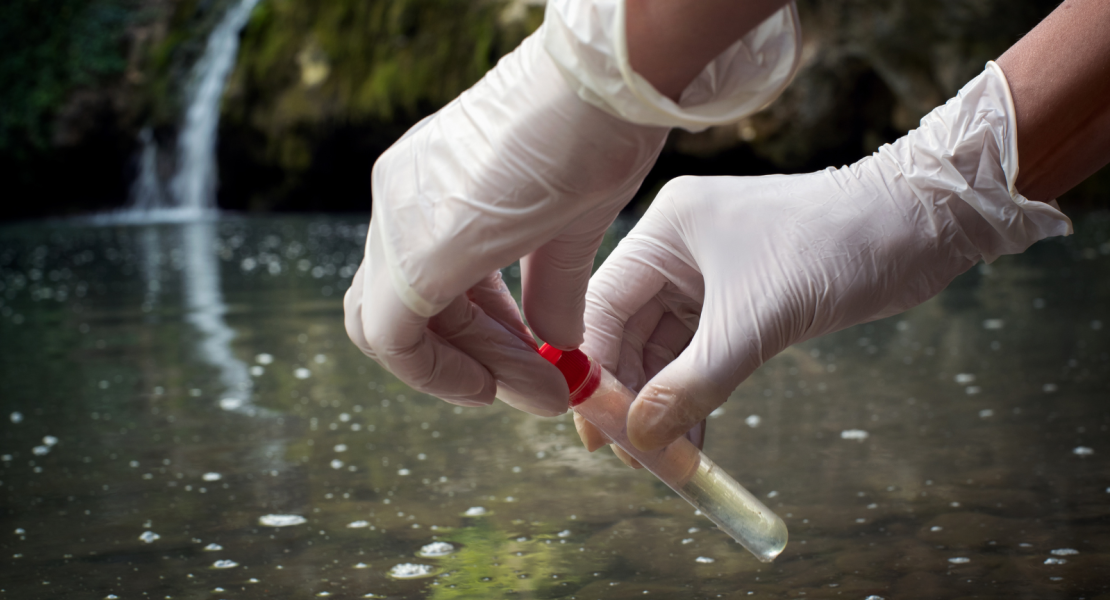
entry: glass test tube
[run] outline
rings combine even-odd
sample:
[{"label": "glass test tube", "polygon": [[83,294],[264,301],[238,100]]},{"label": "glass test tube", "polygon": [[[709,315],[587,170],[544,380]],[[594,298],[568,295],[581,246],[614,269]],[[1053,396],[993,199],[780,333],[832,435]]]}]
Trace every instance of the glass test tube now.
[{"label": "glass test tube", "polygon": [[[571,386],[571,402],[573,409],[600,430],[611,440],[763,562],[770,562],[782,552],[787,542],[788,534],[785,522],[713,462],[684,436],[661,449],[645,452],[632,445],[627,436],[627,415],[635,395],[611,374],[579,351],[561,352],[548,346],[540,351],[561,370]],[[552,361],[555,352],[561,355]],[[586,371],[584,377],[577,372]]]}]

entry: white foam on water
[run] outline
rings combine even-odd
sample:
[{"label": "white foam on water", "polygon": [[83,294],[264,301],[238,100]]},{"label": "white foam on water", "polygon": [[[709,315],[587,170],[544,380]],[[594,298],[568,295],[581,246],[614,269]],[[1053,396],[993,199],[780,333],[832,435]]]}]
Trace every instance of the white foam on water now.
[{"label": "white foam on water", "polygon": [[870,434],[866,431],[858,429],[850,429],[848,430],[843,430],[840,435],[841,439],[862,441],[867,439]]},{"label": "white foam on water", "polygon": [[446,542],[438,541],[423,546],[418,553],[419,556],[428,558],[445,556],[451,554],[454,550],[454,546]]},{"label": "white foam on water", "polygon": [[228,569],[238,567],[239,565],[238,563],[232,560],[218,560],[213,563],[212,568],[217,569]]},{"label": "white foam on water", "polygon": [[330,463],[331,468],[336,469],[336,470],[341,469],[344,465],[343,461],[342,461],[338,459],[333,459]]},{"label": "white foam on water", "polygon": [[955,564],[965,564],[970,562],[970,559],[966,557],[954,557],[948,559],[949,562]]},{"label": "white foam on water", "polygon": [[464,516],[473,517],[486,515],[489,512],[483,507],[471,507],[464,512]]},{"label": "white foam on water", "polygon": [[33,454],[37,456],[43,456],[49,453],[50,449],[49,447],[44,445],[36,446],[32,449]]},{"label": "white foam on water", "polygon": [[715,562],[715,559],[708,557],[700,556],[695,559],[695,562],[705,564],[710,564]]},{"label": "white foam on water", "polygon": [[255,357],[257,362],[261,365],[269,365],[274,361],[274,357],[270,354],[266,353],[260,353]]},{"label": "white foam on water", "polygon": [[1001,330],[1004,326],[1004,319],[993,318],[995,319],[987,319],[983,321],[983,328],[989,330]]},{"label": "white foam on water", "polygon": [[943,527],[939,526],[932,526],[930,529],[931,532],[935,532],[942,531],[943,529]]},{"label": "white foam on water", "polygon": [[144,531],[139,537],[140,540],[148,544],[160,539],[160,535],[151,531]]},{"label": "white foam on water", "polygon": [[979,417],[984,419],[992,417],[994,415],[994,411],[991,409],[984,409],[979,411]]},{"label": "white foam on water", "polygon": [[691,543],[695,542],[694,538],[686,538],[681,541],[681,544],[685,545]]},{"label": "white foam on water", "polygon": [[964,385],[972,383],[976,380],[976,375],[969,373],[961,373],[956,375],[954,379],[956,383]]},{"label": "white foam on water", "polygon": [[224,550],[222,546],[216,543],[211,543],[203,548],[204,551],[213,552]]},{"label": "white foam on water", "polygon": [[1043,564],[1050,565],[1055,565],[1066,564],[1067,560],[1062,558],[1049,557],[1051,558],[1046,558]]},{"label": "white foam on water", "polygon": [[303,516],[297,515],[269,514],[271,515],[265,515],[259,518],[259,523],[264,526],[277,527],[283,527],[299,525],[306,523],[307,521]]},{"label": "white foam on water", "polygon": [[403,468],[398,470],[398,475],[401,476],[407,476],[411,474],[410,470],[406,468]]},{"label": "white foam on water", "polygon": [[370,565],[361,562],[356,564],[353,568],[358,569],[364,569],[369,567]]},{"label": "white foam on water", "polygon": [[10,419],[12,423],[17,424],[21,423],[23,420],[23,414],[17,411],[15,411],[10,414]]},{"label": "white foam on water", "polygon": [[761,423],[762,418],[758,415],[752,414],[745,418],[745,424],[750,427],[754,428],[758,427]]},{"label": "white foam on water", "polygon": [[569,537],[573,533],[569,530],[564,530],[559,532],[555,535],[560,538],[564,538]]},{"label": "white foam on water", "polygon": [[294,372],[294,377],[298,379],[303,380],[309,378],[312,374],[310,370],[306,368],[300,367],[302,368],[297,368]]},{"label": "white foam on water", "polygon": [[1076,555],[1080,553],[1076,550],[1071,548],[1062,548],[1058,549],[1054,549],[1050,551],[1051,554],[1057,556],[1063,556]]},{"label": "white foam on water", "polygon": [[338,453],[344,452],[348,450],[348,446],[345,444],[338,444],[333,447],[334,451]]},{"label": "white foam on water", "polygon": [[52,447],[58,443],[59,441],[57,437],[48,435],[42,439],[44,445],[49,446],[47,447]]},{"label": "white foam on water", "polygon": [[202,479],[205,481],[217,481],[222,479],[222,474],[215,472],[209,472],[202,475]]},{"label": "white foam on water", "polygon": [[369,526],[369,522],[364,520],[360,520],[349,523],[345,527],[354,529],[359,528],[365,528]]},{"label": "white foam on water", "polygon": [[1089,456],[1094,454],[1094,450],[1092,448],[1084,446],[1079,446],[1073,449],[1073,454],[1080,456]]},{"label": "white foam on water", "polygon": [[1042,386],[1043,392],[1048,393],[1052,393],[1058,391],[1058,385],[1054,383],[1047,383]]},{"label": "white foam on water", "polygon": [[429,576],[434,573],[434,567],[427,565],[411,563],[402,563],[391,568],[387,575],[397,579],[409,579]]}]

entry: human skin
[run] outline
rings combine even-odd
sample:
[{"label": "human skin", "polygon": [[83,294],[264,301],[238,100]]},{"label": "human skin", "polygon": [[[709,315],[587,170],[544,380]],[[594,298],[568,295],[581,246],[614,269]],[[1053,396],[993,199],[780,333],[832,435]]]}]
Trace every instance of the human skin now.
[{"label": "human skin", "polygon": [[996,61],[1006,75],[1015,105],[1019,156],[1018,191],[1031,200],[1048,201],[1056,198],[1075,186],[1110,162],[1110,8],[1110,3],[1103,0],[1067,0],[1000,57]]}]

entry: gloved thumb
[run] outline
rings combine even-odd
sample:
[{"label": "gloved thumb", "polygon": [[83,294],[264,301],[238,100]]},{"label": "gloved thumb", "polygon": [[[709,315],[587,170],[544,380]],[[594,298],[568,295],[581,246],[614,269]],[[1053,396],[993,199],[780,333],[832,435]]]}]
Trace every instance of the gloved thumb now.
[{"label": "gloved thumb", "polygon": [[639,449],[647,451],[664,447],[699,424],[715,409],[725,402],[732,391],[759,366],[761,353],[756,342],[746,343],[720,329],[711,312],[703,312],[699,328],[688,346],[675,360],[665,367],[643,387],[630,409],[627,423],[629,440]]}]

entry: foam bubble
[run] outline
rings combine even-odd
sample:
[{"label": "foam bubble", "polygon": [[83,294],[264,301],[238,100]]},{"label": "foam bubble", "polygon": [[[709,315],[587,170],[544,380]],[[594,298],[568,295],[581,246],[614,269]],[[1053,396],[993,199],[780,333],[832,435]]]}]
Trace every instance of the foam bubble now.
[{"label": "foam bubble", "polygon": [[160,535],[151,531],[144,531],[139,537],[140,540],[148,544],[160,539]]},{"label": "foam bubble", "polygon": [[387,575],[397,579],[408,579],[431,576],[434,572],[434,568],[429,565],[410,563],[402,563],[391,568]]},{"label": "foam bubble", "polygon": [[295,515],[270,514],[260,517],[259,522],[262,526],[279,527],[283,527],[299,525],[306,523],[307,521],[303,516]]},{"label": "foam bubble", "polygon": [[424,557],[439,557],[451,554],[454,550],[454,546],[448,542],[437,541],[423,546],[418,553],[419,556]]}]

